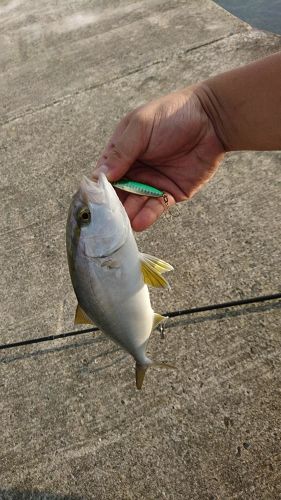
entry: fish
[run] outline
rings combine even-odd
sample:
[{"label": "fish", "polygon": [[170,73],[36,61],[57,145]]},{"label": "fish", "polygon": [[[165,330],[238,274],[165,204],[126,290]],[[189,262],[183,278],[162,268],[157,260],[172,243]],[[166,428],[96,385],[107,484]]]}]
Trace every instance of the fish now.
[{"label": "fish", "polygon": [[174,269],[171,265],[162,260],[139,251],[128,216],[113,187],[102,172],[97,179],[91,180],[84,175],[79,188],[72,198],[69,209],[66,227],[66,245],[70,277],[78,301],[74,324],[93,324],[131,355],[136,363],[136,387],[141,390],[146,370],[152,366],[174,368],[173,365],[153,361],[145,354],[151,332],[163,321],[168,319],[152,310],[148,286],[170,288],[163,274]]}]

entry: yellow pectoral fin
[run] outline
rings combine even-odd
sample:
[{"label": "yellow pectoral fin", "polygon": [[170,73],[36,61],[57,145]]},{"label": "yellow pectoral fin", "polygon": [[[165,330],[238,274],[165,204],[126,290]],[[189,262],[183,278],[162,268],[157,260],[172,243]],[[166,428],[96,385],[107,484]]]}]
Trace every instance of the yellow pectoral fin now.
[{"label": "yellow pectoral fin", "polygon": [[158,258],[148,254],[142,253],[141,255],[143,259],[144,259],[156,270],[161,274],[167,272],[171,271],[175,268],[168,263]]},{"label": "yellow pectoral fin", "polygon": [[172,266],[158,258],[143,253],[140,255],[141,261],[141,268],[145,284],[155,287],[169,288],[169,285],[167,281],[162,275],[164,273],[174,269]]},{"label": "yellow pectoral fin", "polygon": [[74,324],[90,324],[94,325],[94,324],[88,317],[78,303],[76,310]]}]

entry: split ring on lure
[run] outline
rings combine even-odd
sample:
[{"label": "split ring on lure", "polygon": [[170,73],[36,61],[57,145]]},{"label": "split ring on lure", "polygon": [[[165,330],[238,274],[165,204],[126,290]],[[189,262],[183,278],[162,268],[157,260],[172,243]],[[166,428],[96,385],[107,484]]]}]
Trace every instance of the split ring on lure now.
[{"label": "split ring on lure", "polygon": [[119,180],[112,183],[113,186],[120,189],[131,193],[150,197],[154,197],[158,198],[162,197],[166,209],[170,208],[169,207],[168,197],[166,193],[154,187],[147,184],[142,183],[124,178]]}]

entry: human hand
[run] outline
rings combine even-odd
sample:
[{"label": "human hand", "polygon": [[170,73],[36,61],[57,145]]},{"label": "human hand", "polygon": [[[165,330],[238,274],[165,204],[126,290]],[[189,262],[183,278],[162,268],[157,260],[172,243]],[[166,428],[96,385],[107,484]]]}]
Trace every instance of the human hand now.
[{"label": "human hand", "polygon": [[[99,170],[104,171],[111,182],[119,179],[124,176],[133,180],[151,185],[165,192],[170,206],[176,203],[190,198],[213,176],[224,154],[224,148],[216,133],[212,123],[205,111],[197,92],[197,87],[195,86],[168,95],[140,107],[126,115],[117,126],[111,138],[99,160],[93,176],[97,177]],[[155,222],[165,210],[165,206],[160,198],[153,198],[120,192],[119,196],[124,205],[130,219],[132,227],[135,231],[142,231]]]}]

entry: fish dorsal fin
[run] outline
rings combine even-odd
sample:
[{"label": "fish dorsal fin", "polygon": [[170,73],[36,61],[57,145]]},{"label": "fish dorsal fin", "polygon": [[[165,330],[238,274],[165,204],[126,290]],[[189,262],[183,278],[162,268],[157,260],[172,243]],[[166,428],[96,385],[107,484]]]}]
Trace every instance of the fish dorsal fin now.
[{"label": "fish dorsal fin", "polygon": [[162,314],[154,313],[153,323],[152,330],[153,330],[163,321],[168,319],[167,317],[160,315]]},{"label": "fish dorsal fin", "polygon": [[76,310],[74,324],[94,324],[88,317],[78,303]]},{"label": "fish dorsal fin", "polygon": [[141,268],[143,276],[144,282],[148,285],[156,287],[169,288],[169,285],[167,281],[162,275],[164,273],[173,270],[173,267],[169,264],[162,260],[147,254],[141,252],[140,256],[141,260]]}]

